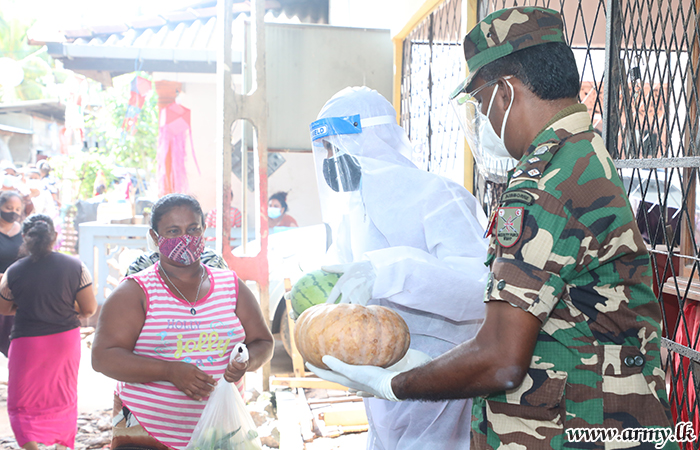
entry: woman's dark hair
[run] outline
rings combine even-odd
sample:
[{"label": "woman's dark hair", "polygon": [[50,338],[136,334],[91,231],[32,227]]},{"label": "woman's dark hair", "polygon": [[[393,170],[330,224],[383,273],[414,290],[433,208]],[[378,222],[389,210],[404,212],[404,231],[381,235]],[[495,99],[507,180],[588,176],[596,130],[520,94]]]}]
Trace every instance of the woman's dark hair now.
[{"label": "woman's dark hair", "polygon": [[22,229],[24,252],[20,251],[21,255],[28,253],[34,261],[52,252],[52,248],[56,238],[56,234],[53,221],[49,216],[41,214],[34,214],[29,217],[23,222]]},{"label": "woman's dark hair", "polygon": [[478,76],[487,82],[504,76],[511,75],[519,79],[532,92],[542,100],[552,100],[572,98],[578,97],[580,89],[580,78],[573,52],[567,44],[560,42],[553,42],[532,46],[512,53],[496,60],[486,65],[479,71]]},{"label": "woman's dark hair", "polygon": [[205,225],[205,217],[199,202],[194,198],[188,195],[182,194],[169,194],[161,198],[151,207],[151,216],[150,225],[153,230],[157,232],[158,225],[163,215],[164,215],[174,208],[184,206],[188,207],[196,214],[200,215],[202,227]]},{"label": "woman's dark hair", "polygon": [[270,196],[269,201],[274,199],[278,201],[282,207],[283,209],[283,213],[286,213],[288,210],[288,206],[286,202],[286,199],[288,194],[287,192],[279,191]]},{"label": "woman's dark hair", "polygon": [[14,197],[18,197],[21,201],[22,199],[21,195],[18,192],[14,191],[3,191],[0,195],[0,207],[4,205],[10,199]]}]

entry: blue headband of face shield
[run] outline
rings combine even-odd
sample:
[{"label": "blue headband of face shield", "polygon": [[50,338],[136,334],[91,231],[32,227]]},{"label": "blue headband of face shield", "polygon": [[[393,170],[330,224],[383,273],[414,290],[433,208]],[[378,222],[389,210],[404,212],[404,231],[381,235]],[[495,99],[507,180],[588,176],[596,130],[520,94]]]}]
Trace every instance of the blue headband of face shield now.
[{"label": "blue headband of face shield", "polygon": [[363,119],[362,120],[359,114],[351,116],[323,118],[312,122],[310,126],[311,140],[314,142],[321,138],[334,135],[351,134],[357,134],[362,132],[362,127],[366,127],[393,123],[396,124],[396,118],[393,116],[379,116]]}]

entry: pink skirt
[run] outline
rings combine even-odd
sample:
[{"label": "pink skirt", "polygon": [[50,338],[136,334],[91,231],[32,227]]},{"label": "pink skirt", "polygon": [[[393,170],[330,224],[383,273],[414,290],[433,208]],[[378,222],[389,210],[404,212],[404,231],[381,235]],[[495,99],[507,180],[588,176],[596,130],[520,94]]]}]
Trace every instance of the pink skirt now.
[{"label": "pink skirt", "polygon": [[77,382],[80,359],[80,327],[64,332],[45,336],[16,338],[11,341],[8,359],[9,376],[8,383],[8,402],[7,406],[10,423],[19,446],[23,446],[28,442],[34,441],[49,446],[57,443],[73,449],[77,428]]}]

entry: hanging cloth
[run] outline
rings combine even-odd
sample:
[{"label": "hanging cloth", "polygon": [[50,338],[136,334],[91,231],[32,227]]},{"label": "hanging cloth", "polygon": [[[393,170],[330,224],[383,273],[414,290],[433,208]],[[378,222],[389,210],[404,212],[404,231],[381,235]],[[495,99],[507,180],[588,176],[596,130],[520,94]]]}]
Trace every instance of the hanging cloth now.
[{"label": "hanging cloth", "polygon": [[194,160],[197,171],[201,173],[198,164],[194,150],[190,121],[191,110],[177,103],[171,103],[160,110],[160,122],[157,155],[157,172],[159,197],[171,193],[188,193],[188,183],[185,163],[186,151],[186,136],[189,135],[192,158]]},{"label": "hanging cloth", "polygon": [[133,135],[136,133],[136,126],[138,122],[138,116],[145,102],[145,97],[151,89],[151,81],[140,76],[136,76],[130,83],[130,97],[122,126],[124,131]]}]

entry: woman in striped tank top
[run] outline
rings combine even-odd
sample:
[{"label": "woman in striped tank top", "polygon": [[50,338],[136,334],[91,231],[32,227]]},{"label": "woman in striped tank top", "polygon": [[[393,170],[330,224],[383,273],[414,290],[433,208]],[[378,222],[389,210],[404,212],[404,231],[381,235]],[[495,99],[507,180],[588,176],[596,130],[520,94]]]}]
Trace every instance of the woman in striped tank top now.
[{"label": "woman in striped tank top", "polygon": [[[204,245],[203,233],[205,228],[204,214],[198,202],[193,197],[172,193],[160,199],[152,209],[150,237],[158,244],[161,259],[154,265],[124,279],[107,300],[101,312],[92,349],[92,363],[95,370],[119,381],[115,393],[115,417],[119,418],[113,430],[112,448],[140,446],[144,448],[181,450],[185,448],[216,381],[222,376],[242,389],[241,379],[245,372],[256,370],[273,356],[273,338],[257,302],[251,291],[230,271],[206,267],[199,262]],[[239,342],[245,342],[250,355],[248,363],[228,362],[232,348]]]}]

